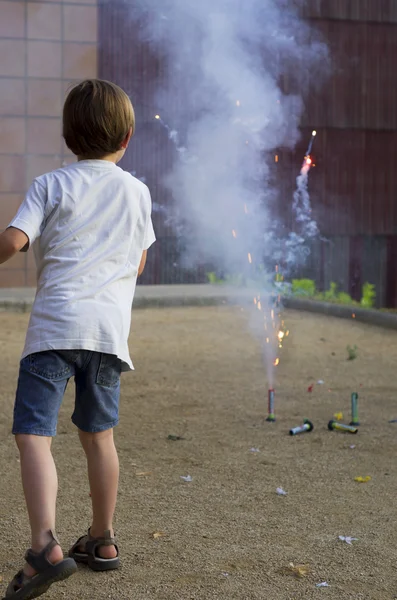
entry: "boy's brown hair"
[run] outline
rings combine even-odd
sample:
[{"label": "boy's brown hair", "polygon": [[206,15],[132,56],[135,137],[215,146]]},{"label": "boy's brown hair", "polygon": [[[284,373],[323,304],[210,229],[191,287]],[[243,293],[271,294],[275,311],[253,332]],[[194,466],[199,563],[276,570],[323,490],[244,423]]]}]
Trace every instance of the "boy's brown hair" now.
[{"label": "boy's brown hair", "polygon": [[121,145],[131,128],[134,134],[135,120],[134,110],[127,94],[117,85],[104,80],[94,79],[87,79],[74,87],[69,93],[64,104],[63,115],[63,136],[68,147],[75,155],[84,158],[98,159],[108,154],[112,154],[121,149]]}]

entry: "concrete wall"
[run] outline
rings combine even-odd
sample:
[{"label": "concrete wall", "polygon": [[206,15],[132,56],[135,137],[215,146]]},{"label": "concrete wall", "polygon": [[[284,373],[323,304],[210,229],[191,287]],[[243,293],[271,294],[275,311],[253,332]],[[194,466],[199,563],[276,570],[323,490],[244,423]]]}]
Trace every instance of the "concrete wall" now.
[{"label": "concrete wall", "polygon": [[[84,78],[97,76],[97,0],[46,0],[40,1],[0,0],[0,230],[5,228],[15,213],[34,177],[61,166],[63,162],[73,160],[61,137],[61,111],[65,93],[72,83]],[[4,265],[0,265],[0,287],[34,285],[35,273],[32,252],[20,254]]]}]

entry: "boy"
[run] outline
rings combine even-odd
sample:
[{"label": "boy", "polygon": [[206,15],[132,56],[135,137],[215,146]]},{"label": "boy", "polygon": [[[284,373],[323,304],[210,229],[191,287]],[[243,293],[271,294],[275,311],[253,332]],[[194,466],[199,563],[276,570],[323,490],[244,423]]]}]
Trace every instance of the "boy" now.
[{"label": "boy", "polygon": [[[63,114],[63,136],[68,147],[78,158],[78,162],[35,179],[15,218],[0,236],[0,264],[19,251],[25,251],[36,241],[34,246],[38,273],[38,284],[21,362],[14,412],[13,430],[20,453],[22,480],[32,534],[31,548],[26,555],[26,564],[7,587],[6,600],[33,599],[46,592],[51,584],[66,578],[76,571],[76,562],[81,562],[98,571],[118,568],[119,560],[112,523],[116,503],[119,469],[118,458],[113,439],[113,427],[118,423],[118,407],[121,371],[132,369],[127,342],[129,332],[131,307],[137,279],[144,269],[147,250],[155,240],[151,217],[150,193],[145,185],[117,166],[127,148],[135,127],[134,111],[128,96],[116,85],[102,80],[86,80],[72,89],[65,102]],[[92,502],[93,518],[89,531],[76,542],[65,560],[55,533],[55,513],[57,489],[57,475],[51,452],[51,440],[56,433],[57,415],[68,380],[75,376],[76,397],[72,421],[77,426],[81,443],[86,454]]]}]

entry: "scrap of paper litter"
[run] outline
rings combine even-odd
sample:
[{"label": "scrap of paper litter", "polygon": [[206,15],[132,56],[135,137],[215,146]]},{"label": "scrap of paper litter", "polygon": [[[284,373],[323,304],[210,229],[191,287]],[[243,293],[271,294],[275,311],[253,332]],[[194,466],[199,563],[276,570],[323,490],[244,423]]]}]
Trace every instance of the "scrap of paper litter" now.
[{"label": "scrap of paper litter", "polygon": [[276,490],[277,494],[282,496],[286,496],[287,494],[287,493],[283,488],[279,487]]},{"label": "scrap of paper litter", "polygon": [[358,538],[356,538],[348,536],[339,536],[339,540],[343,541],[350,545],[352,545],[353,540],[354,541],[358,541]]},{"label": "scrap of paper litter", "polygon": [[189,475],[185,476],[180,476],[181,479],[186,482],[190,482],[192,481],[192,477]]},{"label": "scrap of paper litter", "polygon": [[329,584],[327,582],[324,582],[316,584],[317,589],[318,588],[325,587],[329,587]]}]

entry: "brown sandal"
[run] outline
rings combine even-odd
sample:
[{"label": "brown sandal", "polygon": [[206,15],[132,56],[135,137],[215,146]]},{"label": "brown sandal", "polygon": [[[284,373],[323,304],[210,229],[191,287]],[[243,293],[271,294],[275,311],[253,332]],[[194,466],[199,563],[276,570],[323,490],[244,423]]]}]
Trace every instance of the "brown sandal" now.
[{"label": "brown sandal", "polygon": [[[105,571],[119,568],[120,564],[119,553],[115,538],[110,535],[110,531],[105,531],[103,537],[95,538],[91,536],[89,528],[87,535],[80,537],[69,551],[69,557],[73,559],[77,562],[87,564],[89,568],[95,571]],[[108,559],[100,557],[97,550],[101,546],[115,546],[117,553],[117,557]],[[84,545],[85,552],[82,552],[78,547]]]},{"label": "brown sandal", "polygon": [[38,597],[47,592],[50,586],[54,583],[65,579],[77,571],[77,566],[75,561],[71,558],[67,558],[57,563],[53,564],[48,559],[49,552],[59,543],[53,531],[49,531],[52,539],[46,547],[42,551],[38,553],[30,549],[26,553],[25,560],[37,573],[31,577],[26,576],[22,569],[18,572],[8,586],[4,600],[31,600]]}]

